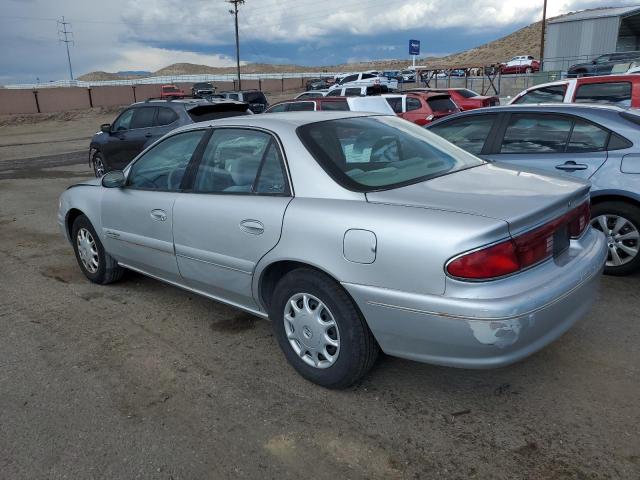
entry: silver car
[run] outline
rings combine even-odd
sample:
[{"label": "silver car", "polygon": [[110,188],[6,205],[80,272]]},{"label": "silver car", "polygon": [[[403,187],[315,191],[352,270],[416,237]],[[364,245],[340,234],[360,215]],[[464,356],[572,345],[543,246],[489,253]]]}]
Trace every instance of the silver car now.
[{"label": "silver car", "polygon": [[353,384],[372,367],[380,348],[389,355],[442,365],[469,368],[499,367],[520,360],[559,337],[590,308],[607,254],[604,236],[589,225],[589,185],[585,182],[489,164],[419,127],[396,117],[346,112],[297,112],[223,119],[179,128],[144,151],[122,172],[112,171],[103,177],[73,186],[61,195],[58,217],[60,228],[74,247],[80,268],[89,280],[103,285],[120,279],[128,268],[271,320],[275,335],[288,361],[302,376],[325,387],[340,388]]}]

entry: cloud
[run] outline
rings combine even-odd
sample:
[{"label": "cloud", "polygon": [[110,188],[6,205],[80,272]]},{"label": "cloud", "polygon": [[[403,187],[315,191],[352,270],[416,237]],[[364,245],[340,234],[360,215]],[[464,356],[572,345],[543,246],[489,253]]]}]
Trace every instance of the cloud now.
[{"label": "cloud", "polygon": [[120,57],[104,68],[109,71],[138,70],[155,71],[174,63],[190,63],[210,66],[215,67],[226,67],[235,65],[235,59],[225,55],[217,54],[205,54],[193,52],[145,46],[138,46],[121,52]]}]

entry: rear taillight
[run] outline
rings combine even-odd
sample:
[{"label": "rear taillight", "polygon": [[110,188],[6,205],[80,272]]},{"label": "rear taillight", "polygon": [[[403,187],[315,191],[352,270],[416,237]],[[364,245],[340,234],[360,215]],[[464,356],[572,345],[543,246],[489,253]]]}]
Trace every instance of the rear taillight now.
[{"label": "rear taillight", "polygon": [[554,236],[562,227],[566,226],[568,236],[573,239],[580,237],[589,224],[590,214],[590,205],[587,201],[568,213],[542,226],[518,236],[495,245],[458,256],[447,265],[446,269],[449,274],[457,278],[475,280],[485,280],[497,278],[523,270],[539,263],[551,257],[554,253]]}]

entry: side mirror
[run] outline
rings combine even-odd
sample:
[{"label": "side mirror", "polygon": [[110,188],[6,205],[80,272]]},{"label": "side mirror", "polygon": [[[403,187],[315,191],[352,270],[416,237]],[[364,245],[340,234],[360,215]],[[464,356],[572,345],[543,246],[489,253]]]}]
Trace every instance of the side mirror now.
[{"label": "side mirror", "polygon": [[104,133],[110,133],[111,131],[111,124],[107,124],[109,123],[105,124],[102,124],[100,127],[100,131]]},{"label": "side mirror", "polygon": [[108,188],[120,188],[124,186],[126,182],[126,178],[123,171],[119,170],[108,171],[102,178],[101,181],[103,187]]}]

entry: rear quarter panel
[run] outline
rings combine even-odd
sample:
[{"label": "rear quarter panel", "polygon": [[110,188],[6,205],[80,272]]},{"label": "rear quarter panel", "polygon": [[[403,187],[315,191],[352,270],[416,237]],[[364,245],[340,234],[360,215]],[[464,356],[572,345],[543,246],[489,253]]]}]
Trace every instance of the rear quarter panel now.
[{"label": "rear quarter panel", "polygon": [[[445,278],[444,265],[448,259],[462,252],[508,236],[507,222],[478,216],[425,208],[369,203],[363,200],[335,200],[297,197],[293,199],[285,214],[280,243],[257,264],[254,280],[254,293],[258,299],[258,281],[265,268],[277,261],[292,260],[311,265],[327,273],[339,281],[418,293],[444,294]],[[367,230],[374,233],[376,240],[375,262],[369,264],[357,263],[346,259],[343,251],[345,234],[349,229]]]}]

